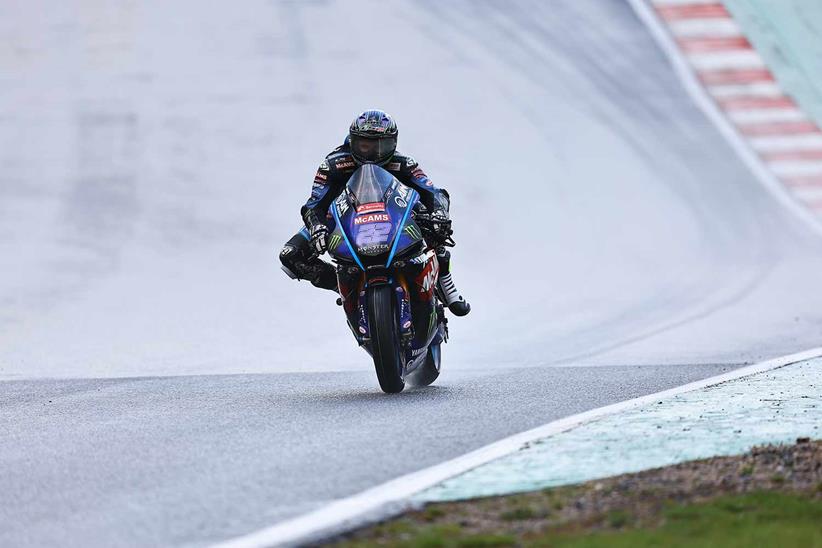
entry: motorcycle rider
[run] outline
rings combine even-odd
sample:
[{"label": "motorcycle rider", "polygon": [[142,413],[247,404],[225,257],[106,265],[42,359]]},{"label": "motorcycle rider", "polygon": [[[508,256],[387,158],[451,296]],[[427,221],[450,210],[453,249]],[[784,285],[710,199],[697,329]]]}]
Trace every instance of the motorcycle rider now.
[{"label": "motorcycle rider", "polygon": [[396,123],[390,115],[380,110],[367,110],[354,119],[349,129],[349,134],[342,145],[335,148],[320,165],[315,175],[311,196],[300,210],[305,226],[287,242],[280,253],[283,270],[293,279],[306,279],[317,287],[337,291],[336,273],[332,266],[318,257],[327,250],[328,227],[333,222],[328,215],[329,206],[342,191],[353,172],[362,164],[376,164],[385,169],[401,182],[417,191],[426,210],[422,216],[426,221],[428,243],[435,247],[440,267],[438,287],[449,310],[457,316],[465,316],[470,310],[470,305],[460,294],[454,283],[450,269],[450,253],[446,248],[447,243],[453,246],[451,224],[449,216],[450,198],[447,191],[436,187],[413,158],[396,151],[398,131]]}]

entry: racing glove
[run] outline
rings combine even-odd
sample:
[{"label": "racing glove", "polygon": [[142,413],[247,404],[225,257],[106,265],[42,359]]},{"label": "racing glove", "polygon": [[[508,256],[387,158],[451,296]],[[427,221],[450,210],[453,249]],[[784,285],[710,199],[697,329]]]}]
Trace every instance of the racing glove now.
[{"label": "racing glove", "polygon": [[321,255],[327,251],[328,228],[323,224],[317,224],[312,227],[310,233],[310,243],[312,248],[317,255]]},{"label": "racing glove", "polygon": [[326,225],[320,221],[315,211],[309,209],[305,209],[302,214],[305,225],[309,232],[310,240],[310,247],[317,255],[321,255],[327,251],[327,247],[328,229]]},{"label": "racing glove", "polygon": [[415,220],[422,230],[429,244],[433,247],[438,247],[442,245],[453,246],[451,223],[450,219],[446,210],[437,208],[430,213],[423,211],[415,215]]},{"label": "racing glove", "polygon": [[430,215],[430,221],[432,230],[436,237],[442,241],[446,241],[453,234],[453,230],[451,228],[451,221],[447,211],[443,209],[435,209]]}]

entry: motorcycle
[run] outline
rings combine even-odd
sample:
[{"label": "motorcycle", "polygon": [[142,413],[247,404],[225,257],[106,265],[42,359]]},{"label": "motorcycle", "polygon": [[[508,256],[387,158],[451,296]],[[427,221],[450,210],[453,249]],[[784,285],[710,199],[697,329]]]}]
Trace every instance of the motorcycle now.
[{"label": "motorcycle", "polygon": [[401,183],[387,171],[376,165],[365,164],[353,173],[344,190],[328,209],[335,225],[328,238],[328,251],[335,263],[341,302],[350,328],[359,345],[371,355],[381,389],[387,393],[399,393],[408,384],[423,386],[431,384],[440,374],[441,344],[447,340],[447,322],[437,290],[439,266],[436,254],[426,243],[423,218],[425,214],[417,192]]}]

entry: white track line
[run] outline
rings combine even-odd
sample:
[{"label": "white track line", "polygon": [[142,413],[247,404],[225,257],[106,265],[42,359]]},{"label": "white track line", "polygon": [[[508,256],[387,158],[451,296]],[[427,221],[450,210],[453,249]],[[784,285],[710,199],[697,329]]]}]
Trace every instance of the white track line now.
[{"label": "white track line", "polygon": [[794,177],[822,175],[822,160],[781,160],[777,161],[773,161],[768,164],[771,170],[780,177]]},{"label": "white track line", "polygon": [[803,122],[808,121],[808,117],[798,108],[793,107],[791,108],[779,108],[757,109],[729,111],[726,115],[735,123],[740,124],[763,123],[786,122]]},{"label": "white track line", "polygon": [[775,83],[765,82],[767,83],[738,84],[722,85],[714,85],[708,86],[708,90],[711,95],[717,99],[743,97],[783,97],[783,92],[779,86]]},{"label": "white track line", "polygon": [[791,364],[822,356],[822,347],[820,347],[740,368],[727,373],[687,384],[674,388],[595,409],[551,422],[537,428],[511,436],[446,462],[409,474],[346,498],[340,499],[316,510],[247,535],[219,543],[216,548],[249,548],[305,544],[391,516],[411,507],[408,498],[447,479],[519,450],[527,443],[566,431],[597,419],[673,396],[764,372]]},{"label": "white track line", "polygon": [[[673,33],[679,38],[718,37],[739,37],[743,35],[740,27],[733,19],[727,19],[708,18],[704,19],[693,19],[673,20],[668,23]],[[642,0],[627,0],[632,4],[637,1],[644,1]]]},{"label": "white track line", "polygon": [[808,150],[822,150],[822,136],[818,135],[796,135],[792,136],[780,136],[752,137],[750,141],[753,147],[757,150],[763,152],[776,152]]},{"label": "white track line", "polygon": [[764,62],[757,52],[752,50],[744,50],[740,51],[714,52],[692,53],[687,54],[690,64],[697,70],[703,71],[710,70],[735,69],[752,69],[765,68]]},{"label": "white track line", "polygon": [[[646,25],[662,50],[667,56],[681,82],[694,101],[719,130],[744,162],[769,192],[784,206],[818,235],[822,235],[822,225],[811,211],[799,203],[775,175],[771,172],[746,141],[742,139],[731,123],[708,94],[677,45],[671,33],[681,36],[681,29],[673,23],[704,23],[712,20],[702,20],[670,21],[671,32],[658,17],[653,7],[645,0],[627,0],[638,16]],[[727,27],[715,26],[711,29],[710,36],[719,36],[733,27],[739,30],[738,25],[732,20],[718,19],[713,21],[729,22]]]}]

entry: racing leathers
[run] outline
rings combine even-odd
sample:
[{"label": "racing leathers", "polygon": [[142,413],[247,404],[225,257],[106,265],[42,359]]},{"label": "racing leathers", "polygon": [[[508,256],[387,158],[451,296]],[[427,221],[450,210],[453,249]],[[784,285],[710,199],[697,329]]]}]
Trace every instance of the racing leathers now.
[{"label": "racing leathers", "polygon": [[[285,245],[279,255],[285,272],[294,279],[306,279],[317,287],[337,291],[336,273],[332,266],[318,257],[325,249],[325,239],[333,223],[328,211],[333,200],[338,197],[358,165],[351,156],[347,138],[345,143],[332,151],[320,165],[315,175],[311,195],[301,210],[304,225]],[[451,235],[449,216],[450,198],[446,190],[437,188],[412,157],[396,152],[391,158],[381,166],[402,183],[417,191],[432,226],[429,244],[434,245],[440,266],[439,288],[446,305],[457,315],[466,315],[471,308],[455,287],[450,270],[450,253],[443,244]]]}]

